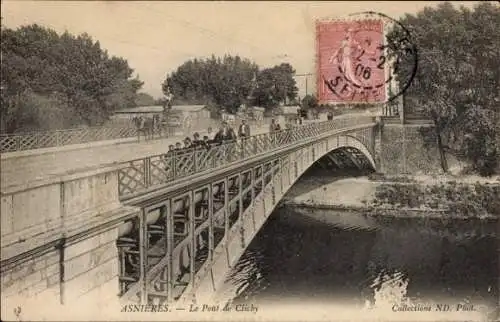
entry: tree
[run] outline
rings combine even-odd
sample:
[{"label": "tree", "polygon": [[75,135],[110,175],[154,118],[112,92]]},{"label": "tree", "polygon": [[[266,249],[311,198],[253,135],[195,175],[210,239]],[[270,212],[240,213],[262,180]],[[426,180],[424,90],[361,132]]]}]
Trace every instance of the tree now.
[{"label": "tree", "polygon": [[308,94],[301,100],[301,107],[299,112],[302,117],[307,117],[309,109],[310,110],[317,110],[319,107],[318,101],[316,97],[316,96]]},{"label": "tree", "polygon": [[200,60],[196,59],[185,62],[173,73],[167,77],[162,85],[163,91],[166,95],[168,87],[173,92],[175,103],[202,104],[214,104],[232,113],[236,111],[241,104],[249,103],[269,108],[277,106],[281,102],[291,101],[297,96],[298,90],[293,76],[295,72],[290,64],[285,63],[260,71],[256,64],[247,59],[243,59],[238,56],[231,56],[227,55],[222,58],[217,58],[213,55],[210,59]]},{"label": "tree", "polygon": [[[154,97],[146,93],[138,93],[136,98],[135,101],[135,105],[138,106],[152,106],[157,105],[157,99],[156,101],[154,98]],[[160,104],[158,104],[158,105],[162,105]]]},{"label": "tree", "polygon": [[247,59],[243,59],[238,56],[233,56],[227,55],[222,58],[217,58],[214,56],[208,59],[198,59],[190,60],[178,67],[176,71],[167,76],[162,86],[163,92],[167,95],[167,86],[172,91],[175,103],[202,104],[214,104],[233,113],[238,109],[241,104],[245,103],[252,89],[252,80],[254,76],[258,71],[258,66],[254,63]]},{"label": "tree", "polygon": [[317,98],[313,95],[307,94],[302,100],[301,104],[301,108],[304,110],[314,109],[318,107],[318,102]]},{"label": "tree", "polygon": [[287,63],[282,63],[271,68],[263,69],[257,76],[257,87],[254,92],[255,102],[256,105],[268,108],[272,108],[278,106],[281,102],[286,104],[287,98],[289,102],[293,100],[297,97],[298,91],[294,77],[295,71],[291,65]]},{"label": "tree", "polygon": [[[35,24],[21,27],[15,30],[2,27],[1,32],[1,103],[2,131],[11,132],[24,129],[39,129],[67,127],[79,124],[94,125],[105,121],[115,109],[134,105],[137,91],[144,85],[138,78],[131,78],[133,71],[124,59],[117,57],[109,57],[108,53],[100,47],[100,43],[86,34],[74,36],[66,32],[60,36],[53,30]],[[43,112],[50,107],[54,110],[60,110],[66,121],[61,123],[48,122],[43,116]]]},{"label": "tree", "polygon": [[[500,58],[500,8],[492,3],[479,3],[472,11],[464,7],[457,9],[450,3],[446,2],[434,8],[425,8],[415,15],[407,15],[399,22],[409,30],[418,51],[419,66],[416,76],[405,94],[406,105],[420,109],[424,115],[430,118],[434,124],[433,136],[440,155],[442,169],[446,172],[448,168],[446,153],[451,153],[470,162],[472,168],[483,174],[489,174],[497,162],[498,152],[495,137],[500,130],[495,122],[499,104],[500,72],[498,65]],[[402,38],[403,30],[397,26],[388,34],[388,43],[392,53],[403,53],[405,44],[395,40]],[[407,79],[411,72],[411,55],[400,55],[397,73],[398,79]]]}]

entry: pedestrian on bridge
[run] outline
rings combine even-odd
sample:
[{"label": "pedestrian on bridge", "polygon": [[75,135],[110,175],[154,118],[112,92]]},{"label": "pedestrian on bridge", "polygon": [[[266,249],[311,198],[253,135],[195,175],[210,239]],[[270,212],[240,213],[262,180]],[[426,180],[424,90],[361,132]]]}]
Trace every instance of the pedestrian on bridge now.
[{"label": "pedestrian on bridge", "polygon": [[[169,148],[166,154],[164,155],[163,156],[163,161],[166,163],[164,164],[168,164],[168,159],[169,157],[173,157],[175,153],[175,147],[172,143],[170,146],[169,144]],[[168,171],[168,166],[167,167],[166,165],[165,170]]]},{"label": "pedestrian on bridge", "polygon": [[245,151],[247,148],[248,141],[250,137],[250,127],[247,123],[245,119],[242,119],[240,126],[239,125],[238,135],[241,140],[241,144],[240,148],[241,156],[242,160],[245,156]]},{"label": "pedestrian on bridge", "polygon": [[184,141],[184,149],[188,149],[192,147],[193,147],[193,145],[191,139],[188,137],[186,137]]},{"label": "pedestrian on bridge", "polygon": [[251,137],[250,136],[250,127],[247,123],[245,119],[243,119],[239,127],[238,134],[239,138],[243,139]]},{"label": "pedestrian on bridge", "polygon": [[277,141],[277,133],[275,133],[281,130],[281,129],[278,123],[277,124],[275,119],[271,119],[271,122],[269,130],[270,134],[271,142],[274,146],[275,145]]},{"label": "pedestrian on bridge", "polygon": [[236,138],[234,131],[231,127],[229,127],[228,123],[224,121],[220,129],[217,133],[214,138],[214,141],[219,144],[222,144],[227,142],[234,141]]},{"label": "pedestrian on bridge", "polygon": [[232,156],[234,152],[234,146],[228,143],[235,141],[237,137],[233,129],[229,126],[227,122],[224,121],[220,129],[217,133],[214,138],[215,143],[219,145],[224,145],[224,153],[225,157],[219,161],[228,162],[232,161]]},{"label": "pedestrian on bridge", "polygon": [[192,145],[195,149],[196,148],[200,147],[203,142],[204,141],[200,140],[200,134],[197,132],[196,131],[193,135],[193,138]]},{"label": "pedestrian on bridge", "polygon": [[208,149],[210,149],[211,145],[215,142],[212,140],[210,140],[208,135],[205,135],[203,138],[203,142],[205,147]]},{"label": "pedestrian on bridge", "polygon": [[279,131],[281,131],[281,127],[279,123],[277,123],[275,119],[272,119],[271,122],[269,130],[270,134],[271,133]]},{"label": "pedestrian on bridge", "polygon": [[271,122],[269,128],[269,132],[272,133],[276,131],[276,121],[275,119],[271,119]]}]

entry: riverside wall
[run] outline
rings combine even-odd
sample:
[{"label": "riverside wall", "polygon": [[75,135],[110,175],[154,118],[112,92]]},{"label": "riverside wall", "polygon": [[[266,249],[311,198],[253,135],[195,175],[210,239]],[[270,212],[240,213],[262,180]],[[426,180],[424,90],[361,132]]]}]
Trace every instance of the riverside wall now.
[{"label": "riverside wall", "polygon": [[23,319],[41,319],[42,309],[56,305],[81,303],[93,299],[105,300],[118,295],[118,254],[116,243],[118,236],[118,228],[124,218],[135,216],[139,210],[134,207],[124,206],[120,203],[118,193],[118,171],[121,166],[110,166],[54,177],[46,180],[32,182],[26,185],[13,187],[2,191],[1,210],[1,261],[2,317],[8,320],[16,320],[15,309],[22,308]]}]

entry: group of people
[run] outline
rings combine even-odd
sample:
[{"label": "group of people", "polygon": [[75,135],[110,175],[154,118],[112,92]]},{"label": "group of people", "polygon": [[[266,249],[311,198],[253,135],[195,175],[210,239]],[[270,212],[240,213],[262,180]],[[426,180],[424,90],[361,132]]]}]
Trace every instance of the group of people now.
[{"label": "group of people", "polygon": [[[193,134],[193,140],[189,137],[185,138],[182,143],[178,142],[174,145],[169,145],[169,152],[174,151],[186,150],[195,148],[196,149],[201,148],[208,149],[215,145],[221,145],[225,143],[237,140],[238,138],[243,139],[250,137],[250,127],[247,123],[245,119],[243,119],[239,127],[237,135],[231,126],[225,121],[222,122],[221,126],[216,134],[211,139],[212,133],[212,129],[210,126],[207,131],[207,135],[202,136],[197,132]],[[274,119],[273,122],[274,125]]]}]

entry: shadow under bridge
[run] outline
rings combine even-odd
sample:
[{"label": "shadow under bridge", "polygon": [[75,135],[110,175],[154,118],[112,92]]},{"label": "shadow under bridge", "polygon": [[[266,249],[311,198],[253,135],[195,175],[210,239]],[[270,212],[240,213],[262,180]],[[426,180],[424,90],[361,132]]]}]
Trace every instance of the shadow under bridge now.
[{"label": "shadow under bridge", "polygon": [[371,152],[360,142],[356,140],[345,146],[341,146],[329,152],[319,159],[313,164],[314,167],[325,170],[333,170],[354,169],[363,172],[370,171],[376,171],[376,164]]}]

